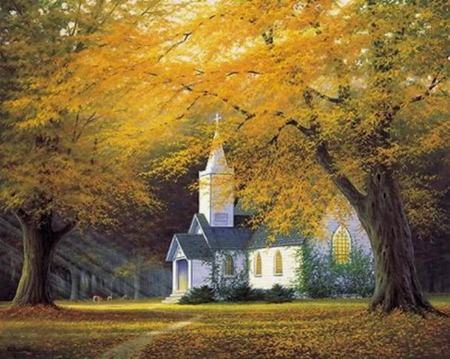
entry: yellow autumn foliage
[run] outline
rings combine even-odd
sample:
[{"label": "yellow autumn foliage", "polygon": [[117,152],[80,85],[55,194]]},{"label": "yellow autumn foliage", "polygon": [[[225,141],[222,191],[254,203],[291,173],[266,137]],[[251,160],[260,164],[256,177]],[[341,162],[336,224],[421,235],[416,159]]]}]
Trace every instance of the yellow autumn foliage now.
[{"label": "yellow autumn foliage", "polygon": [[[47,99],[49,108],[70,98],[70,106],[88,106],[117,124],[116,143],[146,150],[145,142],[156,137],[170,136],[163,141],[171,153],[158,168],[172,174],[177,173],[201,156],[209,145],[213,113],[220,112],[226,120],[221,124],[222,134],[231,161],[237,172],[239,198],[246,207],[259,209],[259,220],[280,232],[287,232],[295,227],[303,229],[306,234],[319,234],[323,213],[340,213],[349,206],[335,186],[335,178],[345,178],[363,193],[372,169],[381,166],[392,169],[399,179],[403,167],[423,156],[447,149],[449,144],[448,111],[448,67],[445,7],[441,1],[431,3],[344,1],[221,1],[181,1],[173,12],[160,12],[157,18],[114,24],[107,32],[88,37],[93,45],[72,57],[67,67],[61,68],[56,78],[63,79]],[[333,163],[332,173],[317,163],[316,152],[319,145],[325,145]],[[81,90],[73,97],[73,83]],[[175,2],[165,1],[160,6],[171,6]],[[175,143],[182,147],[178,152]]]}]

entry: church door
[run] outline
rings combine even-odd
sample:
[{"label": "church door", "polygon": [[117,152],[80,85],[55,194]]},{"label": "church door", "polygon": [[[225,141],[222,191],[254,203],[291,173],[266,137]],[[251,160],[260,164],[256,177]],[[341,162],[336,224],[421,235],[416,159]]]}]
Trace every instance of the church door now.
[{"label": "church door", "polygon": [[188,288],[188,264],[187,260],[183,259],[179,260],[177,260],[177,290],[183,292],[187,290]]}]

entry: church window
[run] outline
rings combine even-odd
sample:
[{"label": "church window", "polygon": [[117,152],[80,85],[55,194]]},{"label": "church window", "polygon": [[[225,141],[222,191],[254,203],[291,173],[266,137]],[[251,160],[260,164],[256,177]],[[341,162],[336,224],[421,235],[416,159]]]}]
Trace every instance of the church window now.
[{"label": "church window", "polygon": [[234,275],[234,262],[232,256],[228,255],[225,258],[225,274],[226,276],[230,276]]},{"label": "church window", "polygon": [[262,274],[262,261],[260,253],[257,253],[255,259],[255,276],[261,276]]},{"label": "church window", "polygon": [[337,264],[345,264],[349,262],[350,256],[350,250],[351,240],[350,235],[347,229],[343,226],[339,226],[333,235],[332,242],[332,250],[334,258]]},{"label": "church window", "polygon": [[279,276],[283,275],[283,269],[282,256],[280,251],[278,249],[275,254],[274,263],[274,274]]},{"label": "church window", "polygon": [[228,222],[228,213],[215,213],[214,216],[214,225],[221,226],[226,226]]}]

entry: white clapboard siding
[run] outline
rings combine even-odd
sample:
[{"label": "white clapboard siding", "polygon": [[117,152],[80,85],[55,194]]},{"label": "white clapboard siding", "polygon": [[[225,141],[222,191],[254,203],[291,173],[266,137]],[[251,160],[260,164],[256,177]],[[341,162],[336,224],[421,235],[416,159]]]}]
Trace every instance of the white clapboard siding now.
[{"label": "white clapboard siding", "polygon": [[[301,251],[301,246],[290,246],[288,247],[278,247],[258,249],[249,251],[249,283],[254,288],[265,289],[269,289],[275,284],[279,284],[286,287],[292,287],[296,281],[300,260],[299,251]],[[275,275],[275,254],[278,249],[282,255],[283,271],[282,275]],[[261,276],[255,276],[255,261],[257,253],[260,253],[262,262],[262,272]]]}]

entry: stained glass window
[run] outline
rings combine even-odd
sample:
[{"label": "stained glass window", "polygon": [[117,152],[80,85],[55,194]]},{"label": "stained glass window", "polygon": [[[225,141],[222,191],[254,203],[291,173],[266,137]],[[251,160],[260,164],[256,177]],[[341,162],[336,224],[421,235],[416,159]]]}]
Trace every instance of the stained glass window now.
[{"label": "stained glass window", "polygon": [[280,251],[278,249],[275,254],[274,273],[276,275],[282,275],[283,273],[283,269],[282,256]]},{"label": "stained glass window", "polygon": [[225,275],[230,276],[234,275],[234,262],[232,257],[228,255],[225,259]]},{"label": "stained glass window", "polygon": [[339,226],[333,235],[332,244],[333,255],[336,263],[341,264],[345,264],[349,262],[350,256],[350,251],[351,239],[348,230],[343,226]]},{"label": "stained glass window", "polygon": [[256,254],[255,263],[255,276],[261,276],[262,274],[262,261],[260,253],[258,253]]}]

